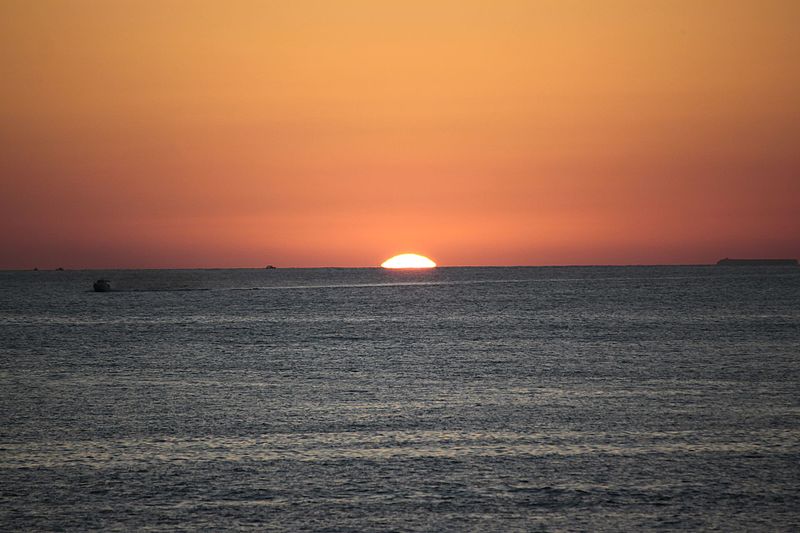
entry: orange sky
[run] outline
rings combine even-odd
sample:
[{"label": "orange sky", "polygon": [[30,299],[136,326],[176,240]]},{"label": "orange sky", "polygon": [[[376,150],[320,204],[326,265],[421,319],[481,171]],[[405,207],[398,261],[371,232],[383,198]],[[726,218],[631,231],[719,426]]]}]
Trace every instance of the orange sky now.
[{"label": "orange sky", "polygon": [[297,266],[374,266],[397,252],[422,252],[443,265],[704,263],[723,257],[800,256],[800,1],[503,1],[343,1],[1,0],[0,13],[0,268],[45,268]]}]

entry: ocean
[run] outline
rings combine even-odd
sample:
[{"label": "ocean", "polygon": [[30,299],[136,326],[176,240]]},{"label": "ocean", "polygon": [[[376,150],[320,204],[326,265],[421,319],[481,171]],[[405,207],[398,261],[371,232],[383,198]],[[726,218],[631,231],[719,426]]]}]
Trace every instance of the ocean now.
[{"label": "ocean", "polygon": [[[80,271],[0,272],[0,530],[75,531],[149,530],[392,531],[627,531],[658,530],[793,531],[800,529],[800,267],[659,266],[653,267],[440,268],[424,271],[341,269]],[[110,278],[113,292],[92,293],[93,280]]]}]

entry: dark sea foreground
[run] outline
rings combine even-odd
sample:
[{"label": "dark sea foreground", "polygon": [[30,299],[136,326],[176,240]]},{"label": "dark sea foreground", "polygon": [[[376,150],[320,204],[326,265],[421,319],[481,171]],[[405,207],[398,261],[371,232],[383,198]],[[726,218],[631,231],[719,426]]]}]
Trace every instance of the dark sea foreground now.
[{"label": "dark sea foreground", "polygon": [[[0,272],[0,530],[223,530],[228,529],[362,531],[395,530],[458,531],[570,530],[591,531],[646,530],[797,531],[800,527],[800,268],[650,267],[442,268],[421,273],[369,269],[65,272]],[[112,280],[115,292],[91,293],[92,281],[104,276]]]}]

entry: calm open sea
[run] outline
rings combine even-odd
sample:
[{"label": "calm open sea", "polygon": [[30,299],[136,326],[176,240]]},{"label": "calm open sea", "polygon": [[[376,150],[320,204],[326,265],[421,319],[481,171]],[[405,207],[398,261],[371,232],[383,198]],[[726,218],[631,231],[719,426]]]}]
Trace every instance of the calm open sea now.
[{"label": "calm open sea", "polygon": [[[800,267],[566,267],[562,268],[446,268],[417,272],[370,269],[319,269],[69,272],[0,272],[0,530],[224,529],[365,531],[390,530],[465,531],[694,529],[796,531],[800,528]],[[104,276],[112,280],[115,292],[91,293],[92,281]]]}]

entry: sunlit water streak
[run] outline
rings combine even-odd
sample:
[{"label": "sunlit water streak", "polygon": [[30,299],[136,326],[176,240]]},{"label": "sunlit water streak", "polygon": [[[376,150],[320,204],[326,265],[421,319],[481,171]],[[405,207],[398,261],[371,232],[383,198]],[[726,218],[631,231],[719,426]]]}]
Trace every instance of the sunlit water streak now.
[{"label": "sunlit water streak", "polygon": [[[3,530],[223,529],[346,530],[515,530],[558,529],[604,531],[658,529],[795,530],[800,516],[800,306],[800,268],[637,267],[593,268],[436,269],[424,272],[390,272],[374,269],[63,272],[0,273],[0,521]],[[107,276],[118,291],[101,295],[90,291],[93,280]]]}]

